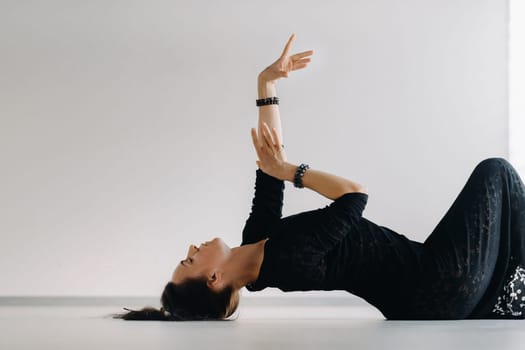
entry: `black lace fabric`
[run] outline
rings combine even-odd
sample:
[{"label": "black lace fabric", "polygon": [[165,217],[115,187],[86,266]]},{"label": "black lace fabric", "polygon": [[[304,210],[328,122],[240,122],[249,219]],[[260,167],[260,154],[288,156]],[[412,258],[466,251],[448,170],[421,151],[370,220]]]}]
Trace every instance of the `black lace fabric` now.
[{"label": "black lace fabric", "polygon": [[405,319],[525,318],[525,187],[515,168],[505,158],[487,158],[478,164],[453,204],[423,244],[422,265],[422,273],[408,303],[390,318]]}]

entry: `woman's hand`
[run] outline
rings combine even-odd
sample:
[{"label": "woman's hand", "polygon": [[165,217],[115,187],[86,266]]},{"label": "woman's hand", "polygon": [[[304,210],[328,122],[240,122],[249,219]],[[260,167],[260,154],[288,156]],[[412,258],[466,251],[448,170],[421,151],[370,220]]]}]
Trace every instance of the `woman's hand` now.
[{"label": "woman's hand", "polygon": [[287,78],[289,76],[289,72],[305,68],[311,60],[308,56],[313,55],[313,50],[306,51],[289,56],[290,47],[295,38],[295,34],[292,34],[285,47],[282,54],[278,59],[259,74],[259,79],[266,82],[273,82],[283,77]]},{"label": "woman's hand", "polygon": [[256,150],[259,160],[255,161],[259,167],[264,173],[284,181],[283,172],[286,161],[286,155],[274,127],[271,131],[267,124],[263,122],[262,133],[263,135],[258,136],[255,128],[251,128],[251,134],[254,146]]}]

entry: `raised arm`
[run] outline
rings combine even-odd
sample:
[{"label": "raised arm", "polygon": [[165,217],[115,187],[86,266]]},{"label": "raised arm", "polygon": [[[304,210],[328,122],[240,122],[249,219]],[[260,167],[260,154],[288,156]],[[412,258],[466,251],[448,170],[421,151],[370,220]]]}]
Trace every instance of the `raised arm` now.
[{"label": "raised arm", "polygon": [[[278,105],[273,104],[259,107],[258,133],[253,127],[251,131],[253,142],[259,159],[256,163],[263,172],[278,179],[293,182],[294,176],[297,166],[287,161],[284,151],[281,146],[283,142],[281,122]],[[305,68],[311,60],[309,56],[313,55],[313,49],[289,56],[289,52],[292,44],[295,39],[295,34],[292,34],[287,43],[281,55],[276,61],[261,72],[258,77],[258,98],[276,97],[275,83],[279,78],[288,77],[291,71]],[[303,177],[303,185],[330,199],[334,200],[347,193],[354,192],[359,192],[367,194],[367,190],[361,185],[348,179],[315,169],[308,169]]]},{"label": "raised arm", "polygon": [[[259,75],[257,80],[258,90],[258,99],[277,96],[276,89],[276,81],[281,78],[288,78],[289,72],[305,68],[311,60],[310,56],[313,54],[313,50],[303,52],[292,55],[289,54],[291,45],[295,39],[295,34],[292,34],[286,44],[280,57],[273,63],[262,71]],[[272,104],[259,107],[259,116],[258,129],[260,134],[262,130],[264,122],[271,128],[275,128],[278,136],[282,143],[283,138],[279,109],[277,104]],[[286,158],[283,151],[283,158]]]}]

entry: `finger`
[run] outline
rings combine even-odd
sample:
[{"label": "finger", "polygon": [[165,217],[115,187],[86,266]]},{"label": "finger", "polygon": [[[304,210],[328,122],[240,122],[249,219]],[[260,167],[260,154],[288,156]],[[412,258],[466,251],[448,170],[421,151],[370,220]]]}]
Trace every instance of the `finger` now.
[{"label": "finger", "polygon": [[311,58],[304,58],[302,59],[293,61],[294,64],[300,63],[298,64],[307,63],[311,62]]},{"label": "finger", "polygon": [[313,55],[314,51],[312,50],[308,50],[310,51],[306,51],[292,55],[291,58],[295,60],[295,59],[299,59],[304,58],[304,57]]},{"label": "finger", "polygon": [[294,70],[301,69],[306,67],[309,62],[310,64],[310,59],[303,59],[292,63],[292,70]]},{"label": "finger", "polygon": [[259,143],[257,135],[255,128],[251,128],[251,134],[254,147],[259,158],[261,158],[260,155],[260,148],[264,147],[262,146],[260,146]]},{"label": "finger", "polygon": [[279,136],[275,127],[272,127],[270,131],[270,129],[269,126],[267,126],[271,136],[272,136],[272,146],[278,153],[281,149],[281,143],[279,137]]},{"label": "finger", "polygon": [[281,56],[282,57],[287,56],[289,53],[291,46],[291,45],[295,38],[295,34],[292,34],[289,39],[286,45]]},{"label": "finger", "polygon": [[306,65],[308,64],[294,64],[292,70],[295,70],[293,71],[297,70],[302,69],[308,66]]},{"label": "finger", "polygon": [[[264,128],[263,126],[259,131],[259,135],[258,142],[257,144],[254,144],[256,148],[259,159],[263,158],[264,154],[263,153],[270,147],[266,139]],[[253,129],[252,132],[255,136],[256,134],[255,129]]]},{"label": "finger", "polygon": [[265,145],[269,148],[267,149],[272,149],[273,141],[272,143],[270,132],[266,123],[263,123],[262,133],[263,133]]},{"label": "finger", "polygon": [[269,141],[271,146],[276,146],[274,145],[278,142],[277,140],[272,132],[272,131],[267,123],[264,123],[266,134],[268,135]]},{"label": "finger", "polygon": [[256,133],[255,128],[251,128],[251,134],[252,142],[256,150],[257,150],[258,146],[257,148],[258,142]]},{"label": "finger", "polygon": [[276,128],[272,128],[272,131],[271,129],[275,142],[275,146],[279,151],[281,148],[281,144],[278,133],[277,134]]},{"label": "finger", "polygon": [[271,132],[268,125],[265,123],[263,123],[263,132],[265,139],[265,144],[267,148],[268,146],[268,150],[273,150],[274,146],[274,142],[272,138]]}]

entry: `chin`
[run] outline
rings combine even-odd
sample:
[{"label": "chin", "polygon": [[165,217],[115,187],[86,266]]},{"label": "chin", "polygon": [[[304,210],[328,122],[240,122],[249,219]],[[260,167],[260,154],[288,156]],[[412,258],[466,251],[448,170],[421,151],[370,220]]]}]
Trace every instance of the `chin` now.
[{"label": "chin", "polygon": [[230,248],[221,238],[217,237],[216,237],[211,241],[221,247],[224,250],[229,251],[230,249]]}]

